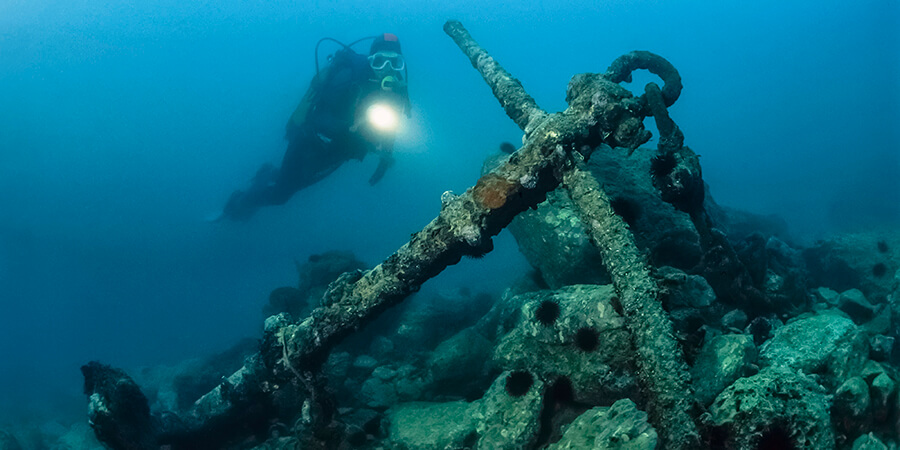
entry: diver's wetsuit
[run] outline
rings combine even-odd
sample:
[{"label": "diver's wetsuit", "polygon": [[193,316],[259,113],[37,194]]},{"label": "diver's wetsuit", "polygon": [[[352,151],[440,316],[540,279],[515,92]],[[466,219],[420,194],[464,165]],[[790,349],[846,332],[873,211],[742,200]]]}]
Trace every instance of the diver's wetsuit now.
[{"label": "diver's wetsuit", "polygon": [[234,220],[246,220],[261,206],[284,204],[295,193],[327,177],[345,162],[354,159],[362,160],[367,153],[375,149],[375,144],[366,139],[362,134],[351,129],[362,112],[358,110],[365,99],[380,91],[379,85],[372,81],[374,74],[368,64],[367,57],[348,50],[341,50],[335,54],[331,64],[312,81],[310,88],[298,109],[288,122],[286,129],[287,149],[279,169],[270,164],[263,165],[258,171],[248,190],[234,192],[223,210],[222,217]]}]

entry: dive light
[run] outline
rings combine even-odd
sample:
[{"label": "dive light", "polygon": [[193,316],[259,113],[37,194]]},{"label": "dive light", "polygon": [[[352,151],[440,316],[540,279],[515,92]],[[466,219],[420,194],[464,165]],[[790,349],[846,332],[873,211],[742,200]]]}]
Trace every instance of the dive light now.
[{"label": "dive light", "polygon": [[384,132],[393,132],[397,130],[399,122],[399,116],[395,109],[389,105],[384,103],[375,103],[368,107],[366,111],[367,122],[375,129]]}]

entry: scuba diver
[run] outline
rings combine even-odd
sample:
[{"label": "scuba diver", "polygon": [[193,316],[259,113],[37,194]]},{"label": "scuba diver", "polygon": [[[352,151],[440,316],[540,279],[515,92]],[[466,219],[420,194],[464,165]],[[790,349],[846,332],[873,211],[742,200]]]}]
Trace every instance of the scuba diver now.
[{"label": "scuba diver", "polygon": [[[279,169],[267,163],[258,170],[247,190],[237,190],[230,197],[217,221],[225,219],[240,221],[249,219],[261,206],[284,204],[297,192],[327,177],[345,162],[354,159],[361,160],[370,152],[378,153],[379,164],[368,182],[373,185],[379,181],[394,161],[391,154],[400,113],[410,116],[410,106],[407,90],[407,69],[398,38],[389,32],[373,37],[363,38],[347,45],[330,38],[324,38],[316,44],[316,74],[300,103],[288,121],[286,128],[287,149]],[[320,72],[318,62],[318,47],[326,39],[340,44],[341,48],[330,57],[330,63]],[[351,46],[368,39],[373,39],[368,56],[356,53]]]}]

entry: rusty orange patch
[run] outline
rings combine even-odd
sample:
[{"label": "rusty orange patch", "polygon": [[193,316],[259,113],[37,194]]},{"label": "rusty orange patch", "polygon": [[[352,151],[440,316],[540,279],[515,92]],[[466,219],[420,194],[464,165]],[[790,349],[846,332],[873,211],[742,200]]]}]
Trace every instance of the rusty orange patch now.
[{"label": "rusty orange patch", "polygon": [[478,180],[473,190],[473,196],[477,203],[483,207],[491,210],[500,208],[506,203],[508,196],[516,190],[517,184],[495,174],[487,174]]}]

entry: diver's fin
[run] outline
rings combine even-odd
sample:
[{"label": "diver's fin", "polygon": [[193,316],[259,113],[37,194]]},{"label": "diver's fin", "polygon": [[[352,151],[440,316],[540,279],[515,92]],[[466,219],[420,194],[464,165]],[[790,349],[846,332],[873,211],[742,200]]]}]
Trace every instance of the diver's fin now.
[{"label": "diver's fin", "polygon": [[204,217],[204,221],[208,223],[216,223],[224,221],[225,218],[224,211],[214,211],[216,212],[211,212]]}]

